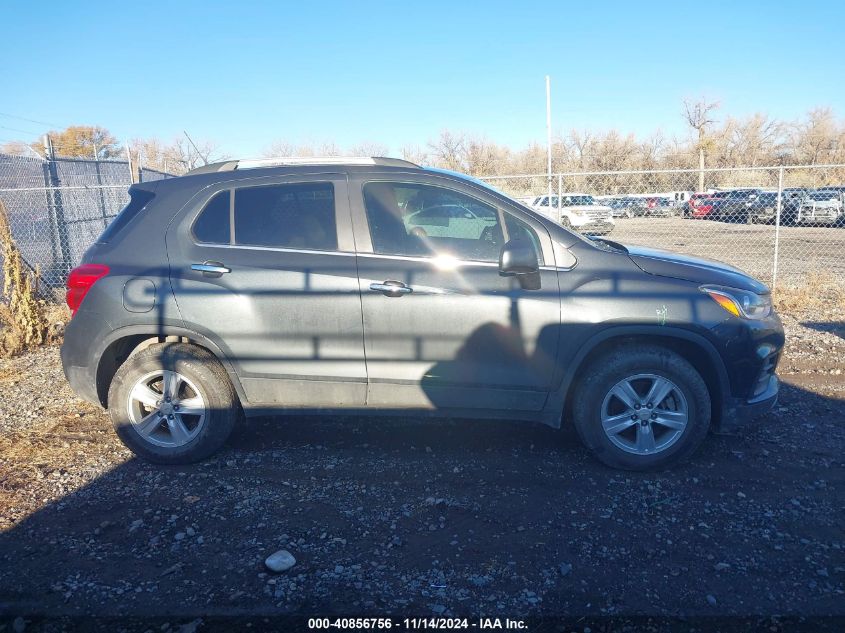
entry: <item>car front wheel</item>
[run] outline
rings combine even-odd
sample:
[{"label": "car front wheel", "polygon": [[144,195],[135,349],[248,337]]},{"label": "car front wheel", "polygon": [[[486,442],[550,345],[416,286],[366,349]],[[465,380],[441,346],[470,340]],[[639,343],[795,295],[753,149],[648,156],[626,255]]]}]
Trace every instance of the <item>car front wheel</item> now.
[{"label": "car front wheel", "polygon": [[626,345],[597,359],[588,366],[576,388],[573,409],[575,427],[584,444],[604,463],[613,467],[631,470],[645,470],[662,468],[686,459],[696,450],[707,433],[711,416],[710,394],[702,377],[688,361],[671,350],[655,346]]}]

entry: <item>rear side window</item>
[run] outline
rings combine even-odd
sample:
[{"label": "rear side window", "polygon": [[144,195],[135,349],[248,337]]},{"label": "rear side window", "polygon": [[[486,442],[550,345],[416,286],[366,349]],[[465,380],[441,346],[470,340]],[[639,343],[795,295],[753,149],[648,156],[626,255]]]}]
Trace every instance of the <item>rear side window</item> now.
[{"label": "rear side window", "polygon": [[100,236],[97,242],[104,243],[109,241],[145,208],[154,197],[154,193],[144,190],[138,189],[129,191],[130,199],[126,206],[121,210],[112,222],[108,225]]},{"label": "rear side window", "polygon": [[234,236],[235,244],[242,245],[295,248],[311,250],[337,250],[337,233],[335,215],[334,189],[332,183],[301,183],[235,189],[235,219]]},{"label": "rear side window", "polygon": [[193,229],[194,236],[200,242],[219,244],[230,244],[230,192],[226,190],[218,193],[207,203],[194,224]]}]

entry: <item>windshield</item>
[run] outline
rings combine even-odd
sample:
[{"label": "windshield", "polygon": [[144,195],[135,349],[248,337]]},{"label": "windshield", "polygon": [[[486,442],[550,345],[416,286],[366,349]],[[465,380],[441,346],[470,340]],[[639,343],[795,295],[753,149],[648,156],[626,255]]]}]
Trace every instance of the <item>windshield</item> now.
[{"label": "windshield", "polygon": [[837,193],[832,191],[816,191],[810,193],[808,197],[812,200],[816,201],[820,201],[837,200]]},{"label": "windshield", "polygon": [[563,206],[591,206],[595,205],[593,197],[588,195],[564,195],[562,198]]}]

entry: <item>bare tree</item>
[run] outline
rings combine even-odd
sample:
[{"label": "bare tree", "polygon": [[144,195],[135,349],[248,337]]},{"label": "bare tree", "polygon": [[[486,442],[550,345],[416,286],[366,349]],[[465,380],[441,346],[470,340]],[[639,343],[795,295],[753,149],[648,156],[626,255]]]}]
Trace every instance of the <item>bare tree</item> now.
[{"label": "bare tree", "polygon": [[425,150],[415,145],[405,145],[400,150],[400,156],[404,159],[419,165],[424,165],[429,163],[429,159]]},{"label": "bare tree", "polygon": [[428,145],[430,156],[435,165],[441,167],[458,171],[467,171],[467,142],[466,135],[462,133],[454,133],[448,130],[443,130],[437,139],[430,141]]},{"label": "bare tree", "polygon": [[365,141],[354,145],[349,148],[348,154],[352,156],[375,157],[381,157],[389,155],[389,149],[386,145],[376,142]]},{"label": "bare tree", "polygon": [[684,117],[689,126],[697,132],[698,138],[697,147],[699,155],[699,180],[698,191],[704,191],[704,185],[705,149],[707,127],[715,122],[711,117],[713,112],[719,107],[719,102],[709,102],[703,97],[699,100],[694,102],[687,99],[683,101],[684,109]]}]

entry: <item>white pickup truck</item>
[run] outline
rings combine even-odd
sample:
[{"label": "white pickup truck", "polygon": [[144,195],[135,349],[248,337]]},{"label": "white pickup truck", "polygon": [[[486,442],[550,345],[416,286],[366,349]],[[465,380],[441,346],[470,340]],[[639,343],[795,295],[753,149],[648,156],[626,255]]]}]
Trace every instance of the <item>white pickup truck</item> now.
[{"label": "white pickup truck", "polygon": [[565,193],[560,196],[556,195],[543,195],[535,197],[530,206],[537,211],[558,222],[565,227],[575,229],[584,234],[601,235],[608,235],[615,226],[611,207],[599,204],[595,200],[591,195],[579,193]]},{"label": "white pickup truck", "polygon": [[830,187],[809,192],[801,201],[797,214],[796,220],[797,224],[815,224],[836,225],[845,223],[845,188],[838,188]]}]

